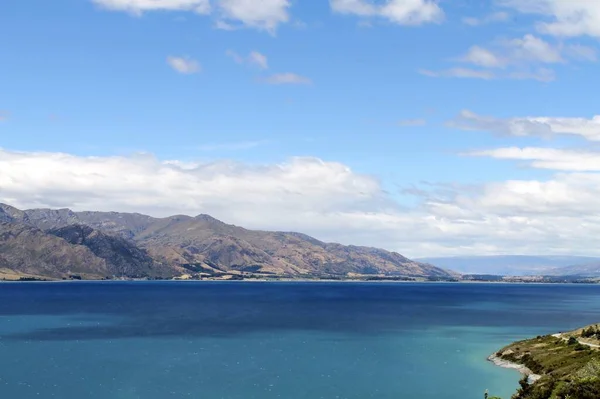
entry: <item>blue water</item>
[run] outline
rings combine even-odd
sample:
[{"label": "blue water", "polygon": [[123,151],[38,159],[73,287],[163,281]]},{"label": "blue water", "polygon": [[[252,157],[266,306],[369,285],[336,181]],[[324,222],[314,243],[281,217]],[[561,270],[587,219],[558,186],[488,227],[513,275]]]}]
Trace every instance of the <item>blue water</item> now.
[{"label": "blue water", "polygon": [[213,283],[207,282],[97,283],[0,283],[0,398],[120,399],[197,398],[257,399],[286,398],[480,399],[485,389],[506,399],[516,390],[519,375],[515,371],[498,368],[485,361],[486,356],[514,340],[569,329],[600,321],[600,287],[579,285],[282,283]]}]

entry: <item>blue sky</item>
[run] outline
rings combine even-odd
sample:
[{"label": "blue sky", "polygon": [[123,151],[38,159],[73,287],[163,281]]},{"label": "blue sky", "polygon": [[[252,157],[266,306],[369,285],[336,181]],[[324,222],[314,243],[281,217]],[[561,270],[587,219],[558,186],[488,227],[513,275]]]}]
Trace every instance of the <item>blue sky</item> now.
[{"label": "blue sky", "polygon": [[598,40],[600,36],[600,4],[562,0],[496,1],[370,0],[94,0],[10,0],[0,3],[0,35],[4,38],[0,61],[0,177],[0,200],[24,207],[48,206],[144,212],[159,216],[175,213],[210,213],[226,221],[255,228],[300,230],[330,241],[382,246],[413,256],[524,253],[599,254],[584,238],[600,229],[593,197],[600,188],[598,176],[600,121],[592,119],[598,112]]}]

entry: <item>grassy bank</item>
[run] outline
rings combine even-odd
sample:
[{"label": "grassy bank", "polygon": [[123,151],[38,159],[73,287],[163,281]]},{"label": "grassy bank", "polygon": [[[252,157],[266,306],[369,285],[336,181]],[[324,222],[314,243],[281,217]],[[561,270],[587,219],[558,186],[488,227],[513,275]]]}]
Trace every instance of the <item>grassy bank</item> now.
[{"label": "grassy bank", "polygon": [[497,358],[524,366],[541,377],[535,383],[529,383],[526,376],[521,380],[518,392],[513,395],[512,399],[600,399],[600,352],[597,346],[600,336],[600,331],[596,325],[566,333],[542,336],[527,340],[516,342],[502,349],[495,354]]}]

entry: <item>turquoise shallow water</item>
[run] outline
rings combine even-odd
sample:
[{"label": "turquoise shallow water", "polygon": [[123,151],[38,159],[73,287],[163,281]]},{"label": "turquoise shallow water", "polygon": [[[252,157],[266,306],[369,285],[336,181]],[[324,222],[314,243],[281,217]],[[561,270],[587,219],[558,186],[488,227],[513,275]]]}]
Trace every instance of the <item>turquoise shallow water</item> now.
[{"label": "turquoise shallow water", "polygon": [[571,328],[598,321],[600,317],[600,287],[579,285],[419,284],[221,283],[84,283],[0,284],[0,398],[120,398],[124,399],[193,398],[288,398],[365,398],[480,399],[485,389],[508,399],[517,387],[518,373],[493,366],[484,359],[491,353],[514,340]]}]

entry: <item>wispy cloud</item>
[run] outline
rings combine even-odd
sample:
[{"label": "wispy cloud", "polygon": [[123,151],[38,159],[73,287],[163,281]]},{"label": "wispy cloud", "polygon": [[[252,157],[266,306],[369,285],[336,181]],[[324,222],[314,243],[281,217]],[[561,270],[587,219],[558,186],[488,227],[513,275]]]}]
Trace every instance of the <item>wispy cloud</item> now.
[{"label": "wispy cloud", "polygon": [[193,74],[201,72],[201,66],[199,62],[191,58],[187,57],[183,57],[169,56],[167,58],[167,62],[173,69],[179,73],[184,74]]},{"label": "wispy cloud", "polygon": [[200,14],[209,14],[211,11],[210,0],[146,0],[91,0],[96,4],[104,8],[111,10],[124,11],[139,15],[147,11],[169,10],[172,11],[191,11]]},{"label": "wispy cloud", "polygon": [[426,23],[440,23],[444,18],[444,13],[436,1],[430,0],[390,0],[383,4],[370,0],[330,0],[330,6],[334,12],[342,14],[354,15],[365,18],[382,18],[394,23],[402,25],[420,25]]},{"label": "wispy cloud", "polygon": [[227,50],[226,54],[233,59],[236,63],[241,64],[245,64],[249,65],[265,70],[269,68],[268,59],[265,55],[257,51],[251,51],[247,56],[243,56],[231,50]]},{"label": "wispy cloud", "polygon": [[485,25],[493,23],[504,22],[508,21],[510,18],[510,14],[506,12],[502,11],[498,11],[478,18],[476,17],[465,17],[461,20],[464,24],[472,26],[478,26]]},{"label": "wispy cloud", "polygon": [[422,75],[430,77],[439,78],[445,77],[460,78],[481,79],[486,80],[497,79],[497,74],[491,71],[474,69],[468,68],[450,68],[452,69],[441,70],[437,71],[422,69],[418,71]]},{"label": "wispy cloud", "polygon": [[469,110],[464,110],[456,117],[447,123],[449,127],[473,131],[485,131],[504,136],[518,136],[522,137],[529,136],[545,137],[547,138],[556,135],[572,135],[581,137],[591,141],[600,141],[600,115],[596,115],[590,119],[583,118],[563,117],[548,117],[542,116],[535,117],[529,116],[525,117],[499,118],[479,115]]},{"label": "wispy cloud", "polygon": [[298,85],[303,85],[312,84],[312,80],[310,78],[293,73],[278,73],[280,74],[275,74],[262,79],[262,81],[268,84],[277,85],[283,85],[287,84]]},{"label": "wispy cloud", "polygon": [[266,56],[256,51],[252,51],[249,55],[248,57],[248,61],[251,65],[255,65],[261,69],[267,69],[269,68],[268,64],[268,60]]},{"label": "wispy cloud", "polygon": [[5,110],[0,110],[0,122],[8,120],[10,116],[10,112]]},{"label": "wispy cloud", "polygon": [[488,157],[505,160],[528,161],[530,166],[534,168],[565,171],[584,172],[600,172],[600,152],[586,149],[564,149],[550,148],[528,147],[523,148],[515,147],[508,147],[485,150],[468,151],[460,155],[475,157]]},{"label": "wispy cloud", "polygon": [[221,30],[229,31],[233,31],[237,30],[241,28],[240,26],[235,26],[225,21],[221,20],[217,20],[216,22],[215,20],[215,28]]},{"label": "wispy cloud", "polygon": [[106,10],[127,12],[139,16],[146,12],[157,11],[185,11],[205,15],[213,15],[217,29],[233,30],[241,28],[252,28],[265,31],[274,34],[280,25],[289,22],[290,18],[289,11],[292,3],[288,0],[205,0],[91,0],[96,4]]},{"label": "wispy cloud", "polygon": [[483,79],[500,79],[537,80],[541,82],[549,82],[555,80],[557,74],[548,67],[557,64],[564,64],[574,61],[596,61],[596,52],[594,48],[578,44],[552,43],[531,34],[527,34],[522,37],[510,39],[500,39],[485,47],[478,45],[471,46],[466,53],[451,60],[459,64],[470,64],[466,67],[461,66],[439,71],[425,70],[423,74],[434,77],[467,77]]}]

